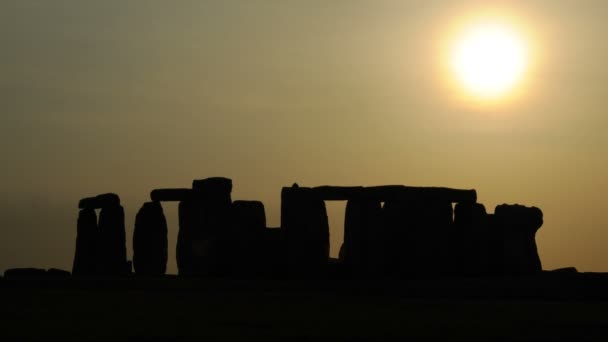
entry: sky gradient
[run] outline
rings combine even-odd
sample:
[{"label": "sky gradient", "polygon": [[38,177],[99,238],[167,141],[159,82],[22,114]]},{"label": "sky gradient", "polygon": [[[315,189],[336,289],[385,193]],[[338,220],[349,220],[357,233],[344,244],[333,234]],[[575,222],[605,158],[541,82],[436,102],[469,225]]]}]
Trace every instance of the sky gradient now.
[{"label": "sky gradient", "polygon": [[[7,0],[0,2],[0,153],[3,157],[0,183],[0,271],[10,267],[54,267],[71,269],[76,233],[77,203],[80,198],[107,192],[119,193],[125,207],[129,257],[134,216],[153,188],[190,186],[192,179],[221,176],[233,178],[233,199],[256,199],[264,202],[269,226],[280,225],[280,188],[297,182],[302,186],[399,184],[477,189],[479,201],[492,213],[498,203],[518,203],[542,208],[545,221],[536,238],[544,269],[573,266],[583,271],[608,271],[608,209],[604,194],[608,194],[608,97],[606,91],[608,51],[608,1],[524,1],[493,2],[413,1],[159,1]],[[452,23],[484,8],[506,12],[524,22],[537,55],[520,94],[508,102],[487,106],[465,98],[453,88],[443,69],[445,58],[440,51]],[[342,241],[344,203],[329,204],[333,256]],[[176,273],[174,251],[177,229],[177,204],[164,205],[169,225],[169,273]]]}]

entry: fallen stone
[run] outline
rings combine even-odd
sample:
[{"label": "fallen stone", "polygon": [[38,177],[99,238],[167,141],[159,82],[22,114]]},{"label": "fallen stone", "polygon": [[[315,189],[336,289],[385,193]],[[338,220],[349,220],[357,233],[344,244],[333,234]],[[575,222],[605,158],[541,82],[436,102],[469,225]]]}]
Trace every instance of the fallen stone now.
[{"label": "fallen stone", "polygon": [[120,206],[120,199],[118,195],[113,193],[107,193],[105,194],[101,194],[94,197],[84,198],[79,201],[79,208],[82,209],[86,208],[97,209],[113,206]]},{"label": "fallen stone", "polygon": [[163,209],[159,202],[146,202],[136,215],[133,239],[133,266],[137,275],[152,276],[160,276],[165,275],[168,255],[167,224]]},{"label": "fallen stone", "polygon": [[150,197],[153,202],[160,201],[181,201],[186,199],[192,196],[192,189],[182,188],[175,188],[173,189],[155,189],[150,192]]}]

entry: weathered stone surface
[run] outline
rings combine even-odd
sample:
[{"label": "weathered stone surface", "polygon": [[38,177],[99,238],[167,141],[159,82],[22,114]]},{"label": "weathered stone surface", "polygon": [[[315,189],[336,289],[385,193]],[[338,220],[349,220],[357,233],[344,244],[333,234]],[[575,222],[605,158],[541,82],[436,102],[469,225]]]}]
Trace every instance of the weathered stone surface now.
[{"label": "weathered stone surface", "polygon": [[94,197],[84,198],[79,201],[79,209],[89,208],[94,209],[98,209],[106,207],[112,207],[120,205],[120,199],[118,195],[113,193],[108,193],[104,194],[101,194]]},{"label": "weathered stone surface", "polygon": [[160,276],[165,275],[168,256],[167,224],[163,209],[159,202],[146,202],[139,211],[136,216],[133,239],[133,265],[137,275],[154,276]]},{"label": "weathered stone surface", "polygon": [[293,275],[302,276],[321,273],[325,272],[329,256],[329,227],[326,209],[324,201],[317,196],[312,189],[298,188],[283,188],[281,206],[281,228],[285,230],[287,242],[289,271]]},{"label": "weathered stone surface", "polygon": [[98,244],[99,232],[97,224],[97,216],[95,210],[91,208],[87,208],[80,210],[77,222],[77,231],[75,253],[72,271],[73,275],[78,276],[93,275],[97,273],[98,267],[98,258],[97,254],[98,250]]},{"label": "weathered stone surface", "polygon": [[173,188],[171,189],[155,189],[150,192],[150,197],[153,202],[160,201],[181,201],[187,199],[192,196],[193,190],[185,188]]},{"label": "weathered stone surface", "polygon": [[451,237],[451,250],[454,267],[456,274],[460,274],[474,276],[485,275],[491,272],[491,256],[490,249],[492,246],[489,233],[488,218],[484,204],[466,202],[462,202],[455,205],[454,226],[454,233]]},{"label": "weathered stone surface", "polygon": [[121,205],[117,206],[105,207],[101,210],[99,218],[99,229],[100,233],[98,254],[100,269],[100,274],[113,276],[124,275],[128,272],[127,268],[126,247],[125,227],[124,220],[124,209]]},{"label": "weathered stone surface", "polygon": [[535,239],[535,235],[537,231],[543,224],[543,215],[541,209],[534,207],[527,207],[520,205],[510,205],[504,204],[496,207],[495,212],[495,229],[498,229],[502,234],[504,248],[503,271],[508,274],[532,274],[542,271],[542,267],[540,259],[538,255]]},{"label": "weathered stone surface", "polygon": [[382,207],[380,202],[372,200],[361,199],[359,200],[349,200],[346,205],[344,227],[344,242],[340,252],[340,257],[347,271],[352,275],[360,276],[375,273],[382,267],[382,263],[378,257],[384,248],[381,232],[379,231],[381,224],[380,220]]}]

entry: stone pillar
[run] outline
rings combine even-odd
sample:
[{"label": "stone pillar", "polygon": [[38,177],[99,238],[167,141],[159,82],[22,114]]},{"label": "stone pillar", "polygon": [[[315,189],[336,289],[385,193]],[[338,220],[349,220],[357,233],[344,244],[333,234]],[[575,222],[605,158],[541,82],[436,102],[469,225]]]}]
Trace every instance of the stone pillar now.
[{"label": "stone pillar", "polygon": [[132,272],[128,267],[126,252],[126,241],[124,217],[124,208],[120,205],[105,206],[101,210],[99,218],[99,228],[100,232],[99,247],[99,258],[100,274],[105,275],[124,275]]},{"label": "stone pillar", "polygon": [[503,240],[503,260],[502,264],[504,273],[517,275],[524,274],[534,274],[542,271],[542,265],[537,250],[535,239],[535,235],[538,230],[543,224],[543,215],[541,209],[534,207],[527,207],[520,205],[510,205],[504,204],[496,207],[495,212],[494,224],[496,229],[501,233]]},{"label": "stone pillar", "polygon": [[228,265],[224,259],[227,259],[224,241],[225,237],[230,235],[230,228],[231,224],[230,217],[232,206],[231,198],[232,180],[225,178],[216,177],[193,181],[193,189],[191,197],[180,202],[179,209],[179,228],[177,248],[177,258],[179,274],[199,276],[224,274]]},{"label": "stone pillar", "polygon": [[456,274],[461,275],[475,276],[484,275],[491,273],[490,264],[490,255],[491,242],[488,229],[488,216],[485,208],[483,204],[467,202],[457,203],[455,207],[454,233],[452,238],[451,251],[452,257],[454,261],[454,269]]},{"label": "stone pillar", "polygon": [[97,225],[97,216],[94,209],[90,208],[87,208],[80,210],[77,222],[77,232],[75,253],[72,271],[72,274],[77,276],[86,275],[94,275],[97,271],[97,242],[99,233]]},{"label": "stone pillar", "polygon": [[281,213],[281,228],[285,230],[287,242],[288,266],[290,274],[298,276],[316,275],[325,273],[329,257],[329,226],[325,203],[309,188],[291,187],[293,188],[283,188],[282,192]]},{"label": "stone pillar", "polygon": [[380,261],[380,254],[383,248],[380,231],[381,203],[375,200],[357,199],[355,200],[349,200],[346,205],[344,227],[344,241],[341,251],[341,258],[348,273],[354,276],[368,275],[377,273],[379,267],[383,267]]},{"label": "stone pillar", "polygon": [[264,206],[262,202],[258,201],[234,201],[232,205],[232,211],[231,215],[232,223],[230,234],[225,242],[227,258],[229,258],[230,264],[230,268],[235,276],[252,275],[261,274],[263,269],[262,260],[262,245],[266,228],[266,219]]},{"label": "stone pillar", "polygon": [[161,276],[166,273],[166,269],[168,254],[167,229],[167,222],[160,202],[146,202],[137,214],[135,220],[135,224],[133,236],[133,263],[135,271],[137,275],[152,276]]},{"label": "stone pillar", "polygon": [[448,250],[450,229],[452,228],[452,203],[440,201],[391,201],[385,203],[383,210],[384,223],[387,237],[387,252],[389,273],[403,277],[426,275],[443,275],[449,273],[450,266]]}]

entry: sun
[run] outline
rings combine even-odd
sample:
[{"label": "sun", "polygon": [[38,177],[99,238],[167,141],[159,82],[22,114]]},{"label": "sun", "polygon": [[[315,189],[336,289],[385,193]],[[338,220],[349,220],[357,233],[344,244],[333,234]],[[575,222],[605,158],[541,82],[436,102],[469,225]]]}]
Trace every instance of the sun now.
[{"label": "sun", "polygon": [[514,90],[522,80],[528,65],[528,46],[520,33],[512,26],[496,21],[484,21],[469,25],[459,34],[453,44],[450,54],[450,68],[458,82],[468,94],[482,100],[494,100],[499,99]]}]

